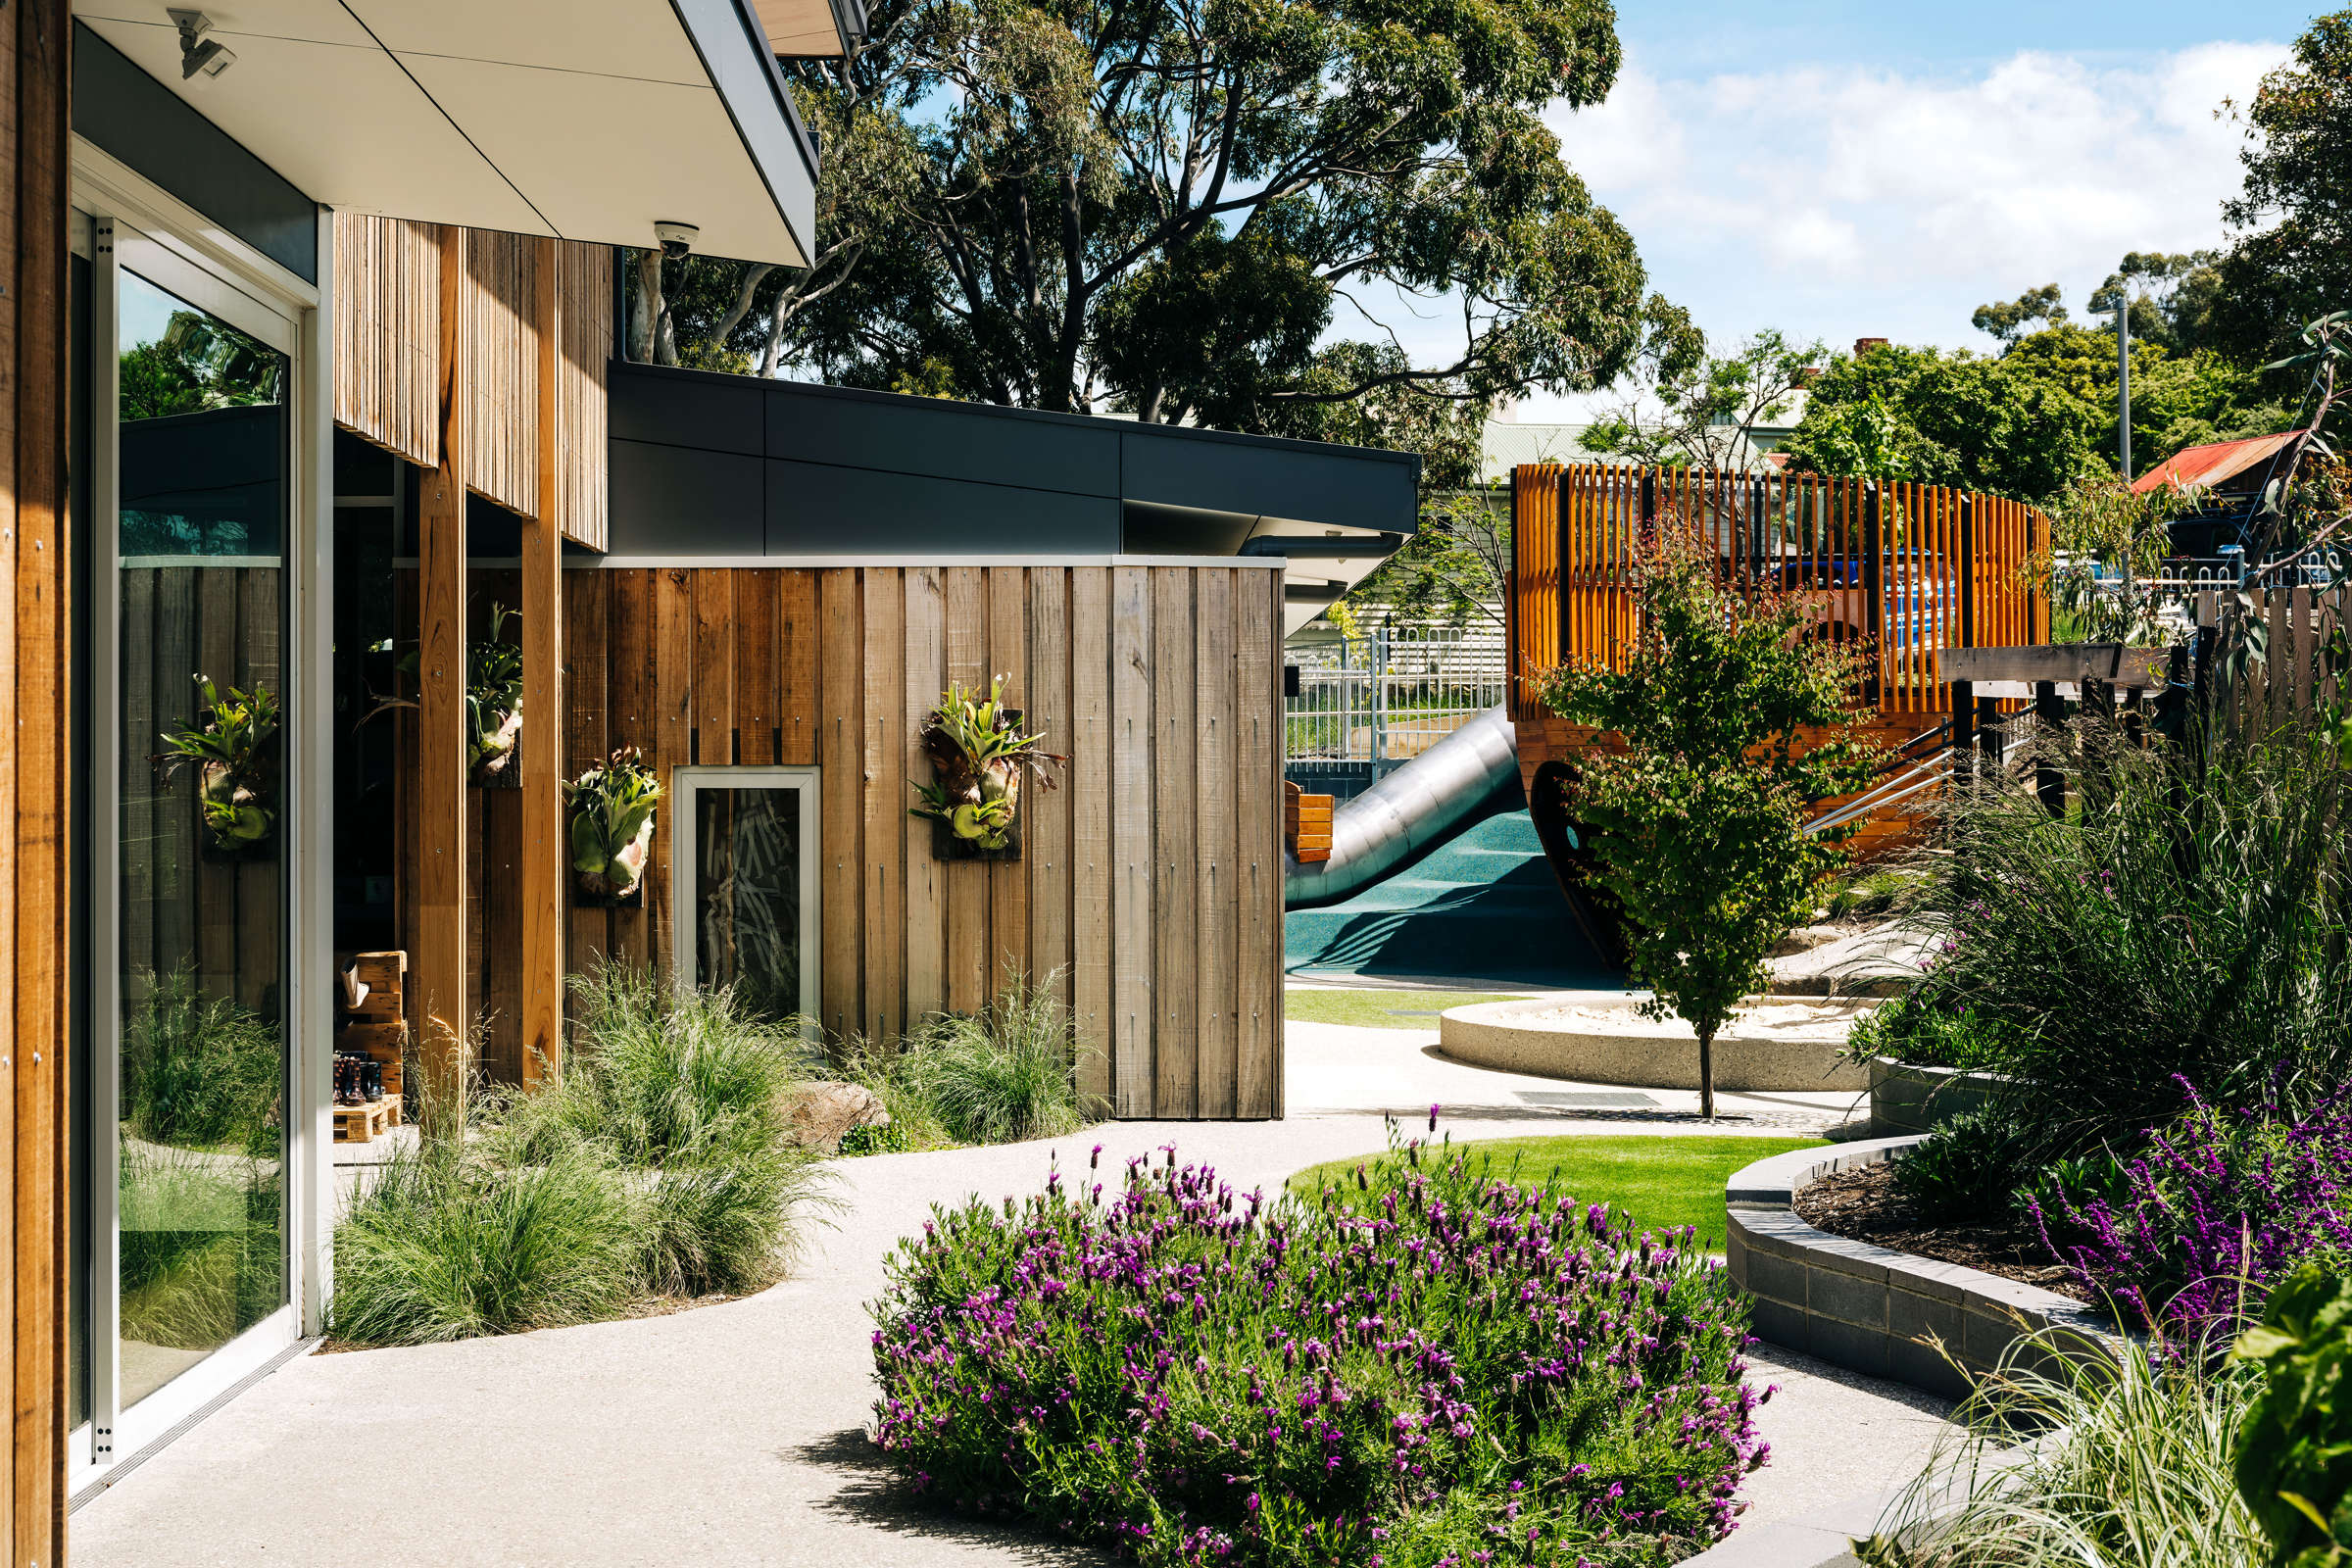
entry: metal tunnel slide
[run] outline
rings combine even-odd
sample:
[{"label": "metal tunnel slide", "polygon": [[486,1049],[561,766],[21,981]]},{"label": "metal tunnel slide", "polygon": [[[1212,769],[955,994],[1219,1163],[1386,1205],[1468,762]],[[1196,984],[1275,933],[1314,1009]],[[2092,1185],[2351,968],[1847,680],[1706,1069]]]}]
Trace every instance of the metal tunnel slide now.
[{"label": "metal tunnel slide", "polygon": [[1334,810],[1330,859],[1306,865],[1286,857],[1286,906],[1298,907],[1346,899],[1445,840],[1517,775],[1518,763],[1514,728],[1501,704],[1485,710],[1450,735]]}]

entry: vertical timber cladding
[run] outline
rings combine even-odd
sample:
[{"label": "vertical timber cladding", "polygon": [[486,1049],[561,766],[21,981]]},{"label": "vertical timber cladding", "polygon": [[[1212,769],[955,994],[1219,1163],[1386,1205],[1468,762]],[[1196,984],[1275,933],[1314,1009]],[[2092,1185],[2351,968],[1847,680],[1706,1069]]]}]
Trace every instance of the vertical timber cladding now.
[{"label": "vertical timber cladding", "polygon": [[[463,397],[469,426],[466,488],[526,516],[540,516],[541,418],[556,421],[558,462],[552,479],[553,514],[564,538],[603,550],[607,531],[606,376],[612,336],[610,247],[466,229],[459,247],[462,274],[448,294],[465,318],[467,352]],[[341,212],[336,215],[335,417],[339,425],[425,468],[438,468],[441,459],[438,361],[443,306],[441,229],[433,224]],[[559,335],[552,407],[542,407],[539,327],[551,292],[557,297]]]},{"label": "vertical timber cladding", "polygon": [[23,0],[0,14],[0,128],[14,152],[0,208],[0,1094],[6,1105],[0,1183],[7,1186],[8,1238],[0,1284],[10,1327],[5,1345],[12,1443],[0,1525],[8,1563],[57,1564],[64,1558],[64,1473],[68,1027],[71,742],[68,680],[71,634],[64,416],[69,404],[66,322],[69,12],[65,0]]},{"label": "vertical timber cladding", "polygon": [[[565,574],[565,770],[571,774],[618,745],[637,745],[663,773],[680,764],[818,763],[822,930],[809,936],[822,967],[820,1013],[826,1030],[890,1042],[929,1012],[975,1007],[1002,987],[1008,969],[1054,984],[1078,1018],[1081,1089],[1125,1117],[1265,1118],[1281,1114],[1280,970],[1282,869],[1279,830],[1281,572],[1253,566],[892,566],[827,568],[589,567]],[[933,857],[930,823],[909,816],[910,783],[929,777],[914,735],[948,680],[983,681],[995,673],[1066,763],[1057,790],[1025,792],[1019,861],[949,863]],[[603,955],[670,962],[670,864],[681,823],[666,806],[661,813],[641,909],[569,909],[566,966],[575,973]],[[479,910],[486,1001],[519,989],[497,971],[514,962],[493,813]],[[491,1020],[486,1063],[496,1075],[516,1070],[511,1022]],[[473,598],[496,590],[479,572]]]}]

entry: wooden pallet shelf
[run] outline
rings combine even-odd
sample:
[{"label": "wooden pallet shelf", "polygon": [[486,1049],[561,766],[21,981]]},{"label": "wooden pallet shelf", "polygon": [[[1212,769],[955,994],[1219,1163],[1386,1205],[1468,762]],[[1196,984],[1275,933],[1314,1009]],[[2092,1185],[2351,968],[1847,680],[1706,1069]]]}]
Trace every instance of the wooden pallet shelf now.
[{"label": "wooden pallet shelf", "polygon": [[351,1105],[333,1105],[335,1143],[368,1144],[403,1123],[401,1097],[389,1094],[373,1102]]}]

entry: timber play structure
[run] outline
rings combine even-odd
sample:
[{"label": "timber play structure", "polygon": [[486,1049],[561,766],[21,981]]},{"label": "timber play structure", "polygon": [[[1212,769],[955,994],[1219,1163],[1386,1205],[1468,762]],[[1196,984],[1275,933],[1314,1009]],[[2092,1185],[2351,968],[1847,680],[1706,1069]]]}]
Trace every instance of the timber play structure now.
[{"label": "timber play structure", "polygon": [[2030,580],[2029,564],[2047,555],[2050,519],[2023,503],[1945,487],[1799,474],[1643,466],[1529,465],[1513,472],[1513,573],[1508,595],[1508,710],[1532,820],[1581,924],[1604,941],[1607,923],[1581,889],[1578,841],[1562,791],[1579,755],[1610,743],[1606,735],[1552,714],[1537,697],[1539,673],[1557,664],[1623,666],[1637,635],[1635,562],[1641,542],[1661,526],[1683,525],[1713,546],[1720,579],[1745,592],[1788,592],[1806,608],[1809,635],[1859,649],[1863,729],[1891,754],[1888,771],[1863,795],[1818,804],[1818,825],[1857,822],[1856,853],[1868,857],[1900,845],[1916,832],[1911,803],[1939,778],[1954,741],[2035,695],[2026,682],[1964,680],[1973,651],[2042,645],[2051,634],[2048,592]]}]

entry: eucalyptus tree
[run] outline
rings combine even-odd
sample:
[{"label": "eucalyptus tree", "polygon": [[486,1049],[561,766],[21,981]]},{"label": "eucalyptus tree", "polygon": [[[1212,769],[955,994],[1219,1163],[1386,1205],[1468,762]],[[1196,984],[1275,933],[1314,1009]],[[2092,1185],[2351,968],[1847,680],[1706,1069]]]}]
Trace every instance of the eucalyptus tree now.
[{"label": "eucalyptus tree", "polygon": [[[1348,402],[1385,387],[1484,407],[1531,384],[1570,390],[1610,380],[1638,342],[1644,276],[1630,235],[1564,163],[1544,111],[1599,104],[1615,79],[1621,53],[1606,0],[886,0],[874,11],[875,44],[850,61],[792,64],[801,103],[830,125],[818,229],[821,282],[774,306],[796,284],[781,274],[644,269],[693,307],[749,365],[806,364],[831,378],[1054,411],[1124,410],[1149,419],[1270,427],[1284,405]],[[1443,353],[1368,330],[1378,352],[1329,355],[1335,318],[1393,316],[1399,296],[1448,322]],[[659,309],[640,313],[647,352],[659,355]]]}]

